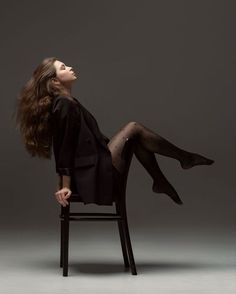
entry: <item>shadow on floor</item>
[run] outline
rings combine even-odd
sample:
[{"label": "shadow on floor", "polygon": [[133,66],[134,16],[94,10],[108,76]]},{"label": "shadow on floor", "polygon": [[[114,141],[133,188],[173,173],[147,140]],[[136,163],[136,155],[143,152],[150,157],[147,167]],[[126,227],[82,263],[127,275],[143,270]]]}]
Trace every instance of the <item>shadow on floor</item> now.
[{"label": "shadow on floor", "polygon": [[[236,264],[231,264],[209,263],[204,263],[196,261],[182,262],[168,262],[170,261],[150,262],[136,261],[137,274],[152,272],[189,271],[213,270],[217,270],[236,269]],[[72,273],[97,274],[112,274],[116,273],[129,272],[129,268],[125,268],[122,262],[81,262],[69,261],[69,271]],[[26,266],[30,263],[30,267],[47,270],[50,269],[56,270],[55,269],[63,270],[59,266],[59,261],[53,260],[45,260],[42,259],[38,260],[28,260]]]}]

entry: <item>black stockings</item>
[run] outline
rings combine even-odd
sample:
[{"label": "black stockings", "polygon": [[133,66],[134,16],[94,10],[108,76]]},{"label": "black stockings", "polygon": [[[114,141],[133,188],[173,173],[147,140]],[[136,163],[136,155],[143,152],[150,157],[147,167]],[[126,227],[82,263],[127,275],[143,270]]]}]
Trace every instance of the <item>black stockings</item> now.
[{"label": "black stockings", "polygon": [[124,171],[126,164],[125,156],[121,156],[126,152],[123,148],[126,140],[132,139],[134,149],[134,153],[136,157],[144,167],[153,179],[153,183],[152,190],[157,193],[165,193],[171,197],[177,204],[183,204],[174,188],[168,181],[160,169],[154,153],[156,153],[173,158],[179,161],[183,169],[187,169],[197,165],[211,165],[214,161],[206,158],[198,154],[189,152],[179,148],[156,133],[146,127],[142,124],[137,122],[129,122],[121,128],[118,131],[110,140],[107,147],[110,149],[112,156],[112,163],[121,174]]}]

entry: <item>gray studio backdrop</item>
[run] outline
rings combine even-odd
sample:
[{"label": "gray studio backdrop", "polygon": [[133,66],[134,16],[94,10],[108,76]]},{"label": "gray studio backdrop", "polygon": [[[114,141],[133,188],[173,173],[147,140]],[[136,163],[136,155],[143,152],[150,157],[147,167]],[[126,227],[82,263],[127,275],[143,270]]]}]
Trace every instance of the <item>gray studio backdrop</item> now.
[{"label": "gray studio backdrop", "polygon": [[[195,231],[205,230],[222,232],[235,227],[235,75],[235,1],[165,1],[15,1],[14,5],[10,2],[4,1],[1,5],[1,103],[1,229],[10,231],[17,229],[40,229],[44,230],[58,228],[59,204],[55,201],[54,196],[57,180],[54,161],[31,158],[24,148],[19,134],[16,130],[11,117],[18,91],[30,77],[34,69],[45,57],[54,56],[74,68],[79,77],[74,85],[73,93],[95,116],[102,131],[110,138],[123,125],[129,121],[139,121],[181,148],[204,155],[215,160],[215,164],[211,166],[200,166],[187,170],[182,170],[178,161],[156,154],[157,159],[164,174],[176,189],[185,205],[179,207],[166,195],[152,193],[152,180],[143,167],[134,156],[130,169],[127,191],[127,207],[130,224],[133,228],[149,230],[174,228]],[[80,205],[81,210],[98,209],[102,208],[92,204],[88,206]]]}]

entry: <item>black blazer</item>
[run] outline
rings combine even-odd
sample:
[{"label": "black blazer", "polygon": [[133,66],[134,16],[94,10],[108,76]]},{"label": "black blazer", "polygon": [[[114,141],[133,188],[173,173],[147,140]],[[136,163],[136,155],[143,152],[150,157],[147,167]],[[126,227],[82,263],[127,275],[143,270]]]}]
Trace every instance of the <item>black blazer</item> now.
[{"label": "black blazer", "polygon": [[71,176],[71,180],[75,185],[79,198],[84,204],[93,203],[100,205],[112,205],[113,201],[112,197],[113,185],[113,180],[112,159],[110,151],[107,145],[109,138],[104,135],[100,130],[96,120],[90,112],[75,98],[72,99],[65,96],[58,96],[53,99],[51,111],[51,116],[53,145],[54,159],[55,157],[56,172],[60,175],[67,175]]}]

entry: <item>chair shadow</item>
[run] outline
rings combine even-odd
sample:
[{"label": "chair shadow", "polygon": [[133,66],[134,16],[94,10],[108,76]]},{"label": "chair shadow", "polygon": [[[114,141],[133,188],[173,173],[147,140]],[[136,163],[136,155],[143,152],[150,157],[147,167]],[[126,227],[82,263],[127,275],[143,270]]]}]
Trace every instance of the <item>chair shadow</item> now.
[{"label": "chair shadow", "polygon": [[[136,262],[137,274],[156,272],[160,272],[195,271],[207,270],[211,269],[216,270],[232,269],[236,269],[236,264],[205,263],[200,262],[196,261],[182,262],[172,262],[166,261],[157,262],[159,261],[151,262]],[[129,272],[131,268],[125,268],[122,262],[75,262],[69,261],[69,271],[72,273],[80,273],[94,275],[94,274],[99,275],[120,273],[125,272]],[[59,261],[57,260],[39,259],[41,260],[31,260],[29,265],[42,269],[53,269],[58,268],[62,270],[59,266]]]}]

